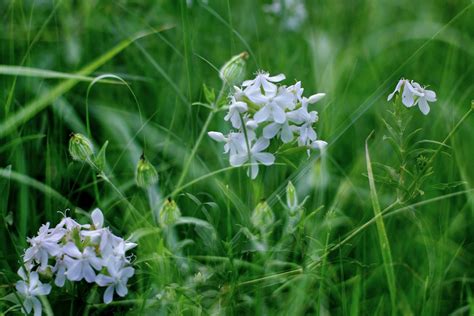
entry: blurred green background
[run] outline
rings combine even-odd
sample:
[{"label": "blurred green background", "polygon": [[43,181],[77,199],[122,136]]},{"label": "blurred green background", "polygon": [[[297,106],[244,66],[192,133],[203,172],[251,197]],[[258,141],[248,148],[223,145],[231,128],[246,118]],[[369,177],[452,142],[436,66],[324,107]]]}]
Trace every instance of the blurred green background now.
[{"label": "blurred green background", "polygon": [[[376,132],[369,144],[375,174],[384,174],[377,162],[396,166],[396,156],[384,137],[387,132],[382,121],[391,105],[385,100],[401,76],[426,84],[439,96],[428,117],[413,109],[409,129],[423,128],[414,141],[428,139],[442,142],[470,108],[474,90],[474,18],[472,1],[302,1],[306,14],[300,25],[287,27],[293,11],[285,5],[279,14],[268,12],[269,1],[61,1],[40,0],[34,1],[0,1],[0,64],[36,68],[72,74],[96,60],[101,61],[87,75],[115,74],[129,83],[139,105],[125,85],[45,78],[38,74],[0,71],[0,186],[2,193],[0,200],[0,296],[11,294],[26,237],[34,235],[42,222],[57,223],[66,208],[75,217],[83,218],[95,207],[101,207],[112,230],[123,235],[142,234],[136,253],[136,271],[125,303],[106,306],[85,299],[82,287],[63,292],[54,289],[49,299],[57,315],[82,313],[90,304],[89,313],[170,314],[330,315],[385,315],[391,312],[406,315],[466,315],[474,313],[474,237],[474,187],[474,116],[468,116],[447,142],[448,148],[434,160],[433,172],[423,187],[423,194],[395,215],[384,218],[396,279],[397,306],[392,306],[375,225],[362,226],[374,217],[369,194],[364,143],[371,130]],[[259,70],[286,74],[286,85],[301,79],[306,95],[324,91],[328,96],[314,107],[321,117],[316,126],[319,137],[330,144],[322,158],[316,152],[308,159],[304,151],[277,157],[277,165],[265,167],[255,182],[247,178],[243,168],[206,175],[229,166],[221,146],[205,136],[198,148],[176,200],[184,216],[206,220],[213,228],[196,225],[179,225],[174,233],[182,243],[171,247],[155,222],[161,199],[174,191],[210,110],[191,103],[204,101],[203,84],[218,91],[221,85],[217,70],[231,57],[243,51],[248,51],[247,78]],[[301,200],[307,195],[306,214],[312,214],[301,229],[283,249],[277,245],[284,237],[277,221],[269,251],[262,253],[252,250],[242,228],[250,228],[249,217],[257,202],[266,198],[280,222],[286,217],[280,201],[289,178],[296,186]],[[86,103],[89,110],[91,138],[98,147],[108,139],[107,172],[115,188],[97,177],[89,167],[73,162],[68,153],[68,141],[71,131],[86,134]],[[153,190],[143,191],[133,184],[136,165],[142,151],[159,172],[160,182]],[[377,181],[378,196],[383,210],[396,198],[394,187]],[[228,130],[223,111],[213,118],[208,130]],[[14,121],[23,108],[37,108],[26,120]],[[146,31],[146,35],[113,52],[116,45]],[[327,253],[334,246],[360,227],[355,237]],[[0,310],[13,306],[9,300],[0,300]],[[199,272],[206,281],[195,281]],[[67,89],[57,87],[69,81]],[[205,175],[202,181],[190,182]],[[143,217],[133,216],[137,210]]]}]

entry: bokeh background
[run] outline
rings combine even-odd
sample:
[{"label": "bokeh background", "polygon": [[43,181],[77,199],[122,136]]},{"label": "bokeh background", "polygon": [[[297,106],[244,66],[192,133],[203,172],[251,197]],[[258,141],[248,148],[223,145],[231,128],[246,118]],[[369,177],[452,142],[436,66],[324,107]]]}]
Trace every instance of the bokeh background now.
[{"label": "bokeh background", "polygon": [[[362,226],[374,217],[369,194],[364,143],[370,132],[376,132],[368,144],[376,175],[385,172],[376,164],[396,165],[396,156],[386,140],[384,120],[391,105],[385,99],[401,77],[411,78],[436,90],[438,98],[427,117],[413,108],[409,129],[423,128],[414,139],[442,142],[470,108],[474,90],[474,17],[472,0],[427,1],[301,1],[302,13],[283,0],[277,13],[268,1],[93,1],[0,1],[0,64],[37,68],[71,74],[96,61],[100,61],[86,76],[114,74],[127,81],[133,93],[124,85],[78,81],[57,94],[57,86],[74,79],[43,78],[44,74],[0,71],[0,171],[0,296],[7,297],[12,291],[21,254],[29,237],[46,221],[57,223],[63,211],[82,219],[95,207],[101,207],[112,230],[123,235],[143,234],[135,254],[137,274],[132,281],[127,303],[108,306],[86,301],[81,288],[51,295],[50,302],[57,314],[80,314],[88,303],[94,306],[89,313],[170,314],[245,314],[384,315],[390,312],[407,315],[467,315],[473,313],[474,215],[474,162],[474,115],[468,116],[450,138],[443,153],[436,158],[432,174],[423,187],[423,194],[397,214],[384,218],[396,276],[397,308],[392,307],[375,225]],[[229,166],[221,145],[205,137],[199,147],[176,200],[184,216],[205,220],[213,229],[190,224],[176,227],[176,238],[184,243],[174,248],[166,243],[155,221],[162,198],[174,191],[210,110],[192,102],[205,102],[203,84],[218,91],[222,85],[217,70],[231,57],[243,51],[248,51],[247,78],[259,70],[286,74],[286,85],[301,79],[306,95],[324,91],[328,96],[314,107],[321,117],[316,126],[319,137],[330,144],[322,158],[317,152],[308,158],[303,150],[276,157],[278,164],[265,168],[254,182],[246,177],[244,168],[205,175]],[[262,254],[253,250],[242,229],[250,227],[249,216],[259,200],[266,199],[281,222],[286,214],[280,203],[288,180],[293,180],[300,198],[310,196],[305,205],[309,217],[302,232],[283,248],[276,247],[283,234],[277,221],[272,239],[274,247]],[[86,128],[86,112],[90,120],[90,136],[97,148],[108,139],[107,172],[115,189],[96,176],[89,167],[73,162],[67,150],[70,132],[89,134]],[[159,171],[160,183],[148,193],[134,186],[134,170],[142,152]],[[378,195],[382,208],[391,204],[396,196],[394,187],[377,181]],[[5,123],[25,107],[37,109],[27,120],[16,121],[7,131]],[[211,122],[208,130],[228,130],[221,112]],[[360,227],[358,234],[326,256],[328,250]],[[145,222],[132,215],[130,204],[146,218]],[[0,300],[0,309],[5,310],[13,305],[8,299]],[[113,52],[114,47],[132,37],[127,46]],[[309,271],[304,267],[319,260],[319,265]],[[196,274],[207,276],[197,285]],[[439,197],[435,202],[414,204]],[[278,275],[301,268],[301,272]],[[432,142],[425,147],[437,149]]]}]

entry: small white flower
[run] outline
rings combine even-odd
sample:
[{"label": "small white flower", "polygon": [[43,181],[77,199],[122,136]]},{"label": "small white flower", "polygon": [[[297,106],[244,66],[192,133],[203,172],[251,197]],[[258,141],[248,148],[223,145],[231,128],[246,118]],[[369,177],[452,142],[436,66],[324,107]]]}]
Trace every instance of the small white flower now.
[{"label": "small white flower", "polygon": [[399,81],[394,91],[388,96],[387,101],[389,101],[393,98],[396,93],[400,93],[403,88],[402,97],[402,103],[407,107],[411,107],[417,105],[422,113],[425,115],[429,114],[430,108],[428,102],[436,102],[436,94],[434,91],[423,88],[419,83],[402,78]]},{"label": "small white flower", "polygon": [[283,122],[285,123],[280,124],[275,122],[273,123],[268,124],[263,130],[263,136],[268,139],[272,139],[274,137],[278,134],[279,134],[281,139],[284,143],[288,143],[292,141],[293,139],[293,133],[292,128],[294,128],[294,126],[290,126],[288,121]]},{"label": "small white flower", "polygon": [[274,96],[276,93],[278,88],[275,84],[285,79],[286,78],[284,74],[280,74],[275,76],[270,76],[269,73],[263,72],[259,72],[253,80],[247,80],[242,83],[242,86],[247,88],[243,91],[248,95],[248,93],[252,94],[255,92],[259,92],[263,91],[264,95],[269,96]]},{"label": "small white flower", "polygon": [[94,282],[96,275],[94,269],[99,270],[102,268],[102,262],[100,258],[98,258],[93,248],[87,247],[81,252],[75,244],[70,242],[63,247],[64,253],[70,257],[65,259],[67,266],[66,277],[72,281],[79,281],[85,279],[89,283]]},{"label": "small white flower", "polygon": [[269,145],[269,140],[264,138],[260,138],[253,145],[249,144],[250,148],[250,154],[248,151],[246,146],[243,151],[231,156],[230,159],[230,164],[233,166],[240,166],[250,160],[251,165],[249,169],[248,174],[252,180],[256,178],[258,174],[258,163],[261,163],[267,166],[269,166],[273,164],[275,160],[274,154],[263,152]]},{"label": "small white flower", "polygon": [[19,275],[24,279],[19,281],[16,284],[16,289],[19,293],[24,299],[22,303],[26,313],[30,313],[33,309],[35,316],[41,316],[42,310],[42,306],[37,296],[46,295],[50,293],[51,289],[51,285],[40,283],[38,272],[30,272],[29,279],[23,271],[19,271]]},{"label": "small white flower", "polygon": [[24,257],[24,261],[26,262],[34,259],[39,263],[42,269],[46,268],[48,261],[50,255],[55,256],[59,254],[61,250],[61,247],[58,243],[60,239],[64,236],[64,231],[55,229],[50,231],[49,227],[49,223],[40,226],[39,232],[37,236],[32,238],[28,238],[28,241],[32,246],[26,250]]},{"label": "small white flower", "polygon": [[233,127],[236,128],[241,128],[242,124],[242,122],[241,115],[246,112],[248,111],[248,107],[246,103],[241,101],[236,101],[234,97],[231,98],[231,103],[229,107],[229,111],[227,115],[224,118],[225,122],[230,120]]},{"label": "small white flower", "polygon": [[95,280],[98,285],[102,287],[107,287],[104,293],[103,300],[104,298],[104,303],[109,304],[113,299],[114,290],[119,296],[124,297],[128,292],[127,285],[128,279],[134,275],[134,269],[131,267],[124,267],[120,261],[114,260],[109,260],[106,265],[107,269],[108,275],[103,274],[99,274]]},{"label": "small white flower", "polygon": [[417,83],[413,81],[413,86],[415,90],[419,93],[418,97],[415,102],[415,105],[419,105],[418,106],[421,112],[425,115],[429,114],[430,108],[427,102],[433,102],[437,101],[435,92],[431,90],[428,90],[422,87]]}]

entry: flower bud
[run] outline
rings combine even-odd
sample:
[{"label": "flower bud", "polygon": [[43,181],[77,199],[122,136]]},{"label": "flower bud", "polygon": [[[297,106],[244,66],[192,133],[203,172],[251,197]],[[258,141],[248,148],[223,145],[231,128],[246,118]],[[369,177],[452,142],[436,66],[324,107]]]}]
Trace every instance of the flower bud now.
[{"label": "flower bud", "polygon": [[238,84],[242,82],[245,76],[245,70],[246,60],[248,57],[248,52],[243,52],[233,57],[221,67],[219,74],[220,77],[227,85],[232,86]]},{"label": "flower bud", "polygon": [[142,155],[137,165],[135,178],[137,186],[144,188],[146,188],[158,182],[158,174],[154,166],[145,159],[144,155]]},{"label": "flower bud", "polygon": [[286,188],[286,193],[287,205],[290,210],[290,211],[294,211],[297,209],[298,205],[298,199],[295,187],[294,186],[290,180]]},{"label": "flower bud", "polygon": [[169,197],[169,199],[165,201],[159,213],[159,222],[161,226],[166,226],[174,224],[181,217],[181,213],[179,208],[175,202],[171,199]]},{"label": "flower bud", "polygon": [[85,162],[88,162],[93,154],[93,146],[91,141],[85,136],[79,133],[71,133],[69,143],[69,152],[73,160]]},{"label": "flower bud", "polygon": [[263,232],[267,232],[274,222],[274,215],[272,210],[265,200],[257,204],[257,205],[253,211],[251,218],[251,222],[253,226],[259,229]]}]

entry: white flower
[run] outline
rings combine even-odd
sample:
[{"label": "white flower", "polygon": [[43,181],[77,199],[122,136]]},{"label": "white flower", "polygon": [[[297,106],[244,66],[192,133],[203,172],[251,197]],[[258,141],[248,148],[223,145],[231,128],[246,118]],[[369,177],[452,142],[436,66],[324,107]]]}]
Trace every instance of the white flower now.
[{"label": "white flower", "polygon": [[65,274],[67,266],[67,265],[66,261],[62,258],[56,258],[56,263],[52,270],[56,275],[55,280],[54,282],[56,286],[61,287],[63,287],[65,283],[66,278],[66,274]]},{"label": "white flower", "polygon": [[241,101],[236,101],[234,97],[230,98],[232,100],[230,105],[228,114],[223,118],[227,121],[229,121],[230,120],[233,127],[236,128],[241,128],[242,124],[242,120],[241,117],[242,113],[244,113],[248,111],[248,107],[246,103]]},{"label": "white flower", "polygon": [[295,128],[299,133],[298,142],[299,146],[306,146],[317,139],[317,134],[313,128],[313,124],[318,121],[318,113],[315,111],[308,112],[307,106],[308,102],[304,102],[300,108],[287,114],[288,118],[295,123],[301,125]]},{"label": "white flower", "polygon": [[[285,108],[293,109],[295,106],[295,102],[296,98],[295,95],[287,90],[286,87],[280,87],[277,94],[269,97],[264,95],[254,95],[253,98],[255,103],[263,105],[261,109],[255,113],[254,120],[259,123],[266,121],[273,121],[280,124],[284,123],[286,121]],[[251,99],[251,96],[248,97]]]},{"label": "white flower", "polygon": [[422,113],[425,115],[429,114],[430,108],[428,102],[436,102],[436,94],[434,91],[423,88],[419,83],[402,78],[399,81],[394,91],[388,96],[387,101],[389,101],[393,98],[395,94],[400,92],[403,87],[402,98],[402,103],[407,107],[411,107],[417,105]]},{"label": "white flower", "polygon": [[131,267],[124,267],[120,261],[113,260],[109,260],[106,265],[107,271],[109,275],[101,274],[98,275],[95,281],[99,286],[103,287],[107,286],[103,297],[104,303],[109,304],[113,299],[114,290],[119,296],[124,297],[128,292],[127,285],[128,279],[132,277],[134,273],[134,269]]},{"label": "white flower", "polygon": [[49,223],[48,223],[41,226],[37,236],[32,238],[28,238],[28,241],[32,246],[26,250],[24,257],[25,262],[29,261],[33,259],[37,261],[40,265],[42,269],[46,268],[48,261],[50,255],[55,256],[59,254],[61,250],[61,247],[58,243],[60,239],[64,236],[64,230],[49,230]]},{"label": "white flower", "polygon": [[252,94],[261,93],[263,90],[263,94],[267,96],[273,96],[276,94],[278,87],[274,84],[281,81],[286,78],[284,74],[280,74],[275,76],[270,76],[269,73],[261,72],[256,75],[255,79],[251,80],[247,80],[242,83],[242,86],[247,88],[244,91],[247,95]]},{"label": "white flower", "polygon": [[35,316],[41,316],[42,310],[42,306],[37,296],[46,295],[50,293],[51,289],[51,285],[40,283],[38,272],[30,272],[29,279],[26,275],[22,268],[17,273],[24,279],[19,281],[16,284],[16,289],[19,293],[24,299],[22,303],[26,313],[30,313],[33,308]]},{"label": "white flower", "polygon": [[[230,155],[234,155],[238,152],[245,150],[245,133],[238,133],[232,132],[225,136],[219,132],[208,132],[209,136],[216,141],[221,142],[225,142],[224,149],[224,153],[229,153]],[[255,133],[248,131],[247,135],[249,139],[253,139],[255,137]]]},{"label": "white flower", "polygon": [[252,146],[249,142],[250,152],[249,154],[247,147],[243,151],[236,154],[230,156],[230,164],[233,166],[240,166],[250,160],[251,166],[249,169],[248,174],[252,180],[256,178],[258,174],[258,163],[261,163],[267,166],[269,166],[273,164],[275,160],[274,154],[263,152],[269,145],[269,140],[264,138],[260,138]]},{"label": "white flower", "polygon": [[413,81],[413,86],[415,90],[419,93],[418,97],[415,102],[415,105],[419,105],[418,106],[421,112],[425,115],[429,114],[430,108],[427,102],[433,102],[437,101],[435,92],[431,90],[428,90],[422,87],[417,83]]},{"label": "white flower", "polygon": [[66,277],[72,281],[79,281],[83,279],[90,283],[94,282],[96,275],[94,269],[99,270],[102,268],[102,262],[100,258],[98,258],[93,248],[91,247],[87,247],[81,252],[75,244],[70,242],[63,247],[63,252],[71,258],[66,257],[64,260],[66,261],[67,265]]}]

